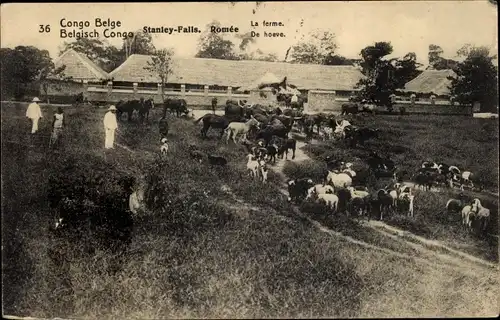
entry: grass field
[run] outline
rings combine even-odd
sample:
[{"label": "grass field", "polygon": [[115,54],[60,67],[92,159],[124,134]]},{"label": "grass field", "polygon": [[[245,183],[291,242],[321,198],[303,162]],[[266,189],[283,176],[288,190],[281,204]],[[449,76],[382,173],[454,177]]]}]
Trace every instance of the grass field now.
[{"label": "grass field", "polygon": [[[299,164],[290,162],[285,168],[285,172],[291,177],[309,176],[320,182],[326,173],[326,166],[323,160],[327,155],[332,155],[336,158],[341,158],[353,163],[362,184],[375,191],[389,183],[387,179],[373,180],[369,175],[368,167],[364,161],[372,150],[384,155],[389,155],[395,162],[399,170],[406,173],[402,176],[405,181],[411,181],[411,176],[420,166],[423,161],[443,162],[473,172],[480,185],[485,188],[484,192],[465,191],[465,195],[470,199],[477,197],[481,200],[482,204],[491,210],[492,217],[487,233],[498,236],[498,121],[493,119],[478,119],[460,116],[432,116],[415,115],[411,116],[359,116],[353,119],[355,124],[381,129],[380,139],[369,140],[364,147],[352,148],[341,142],[314,142],[303,149],[313,160]],[[455,247],[492,261],[498,261],[498,238],[492,237],[480,238],[462,229],[460,215],[449,215],[444,211],[446,203],[450,198],[455,198],[460,191],[443,188],[441,192],[430,192],[416,191],[415,208],[415,218],[408,218],[401,216],[394,216],[387,219],[387,223],[429,238],[442,240]]]},{"label": "grass field", "polygon": [[[267,186],[252,180],[245,173],[245,154],[239,146],[227,145],[212,139],[204,141],[199,139],[199,129],[189,120],[172,119],[168,159],[160,161],[157,156],[159,138],[156,125],[121,124],[117,141],[122,147],[104,152],[103,109],[65,109],[68,124],[62,145],[54,151],[48,151],[49,119],[43,119],[38,137],[29,136],[29,124],[24,117],[26,104],[2,104],[2,199],[4,314],[39,317],[125,318],[144,318],[343,317],[490,315],[498,313],[498,291],[497,272],[375,231],[345,219],[324,223],[344,235],[335,236],[317,229],[308,217],[290,206],[277,187],[281,177],[271,173]],[[116,257],[100,248],[91,255],[82,252],[81,244],[73,245],[53,238],[47,230],[53,216],[47,205],[48,179],[59,172],[81,177],[84,186],[111,193],[105,179],[89,178],[90,174],[118,178],[126,176],[144,176],[156,198],[149,197],[150,210],[135,219],[133,238],[116,272],[110,272],[109,265],[116,265]],[[230,159],[227,169],[213,168],[190,159],[187,147],[193,143],[204,151],[222,155]],[[45,118],[53,113],[54,108],[43,107]],[[53,259],[53,251],[62,259]]]}]

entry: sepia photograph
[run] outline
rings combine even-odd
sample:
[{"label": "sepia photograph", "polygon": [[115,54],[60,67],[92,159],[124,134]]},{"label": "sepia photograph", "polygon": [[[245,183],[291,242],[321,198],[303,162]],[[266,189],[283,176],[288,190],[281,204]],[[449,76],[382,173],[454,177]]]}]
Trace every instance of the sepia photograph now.
[{"label": "sepia photograph", "polygon": [[498,234],[499,188],[498,13],[497,0],[443,1],[271,1],[111,3],[5,3],[1,5],[1,197],[2,229],[2,317],[8,319],[248,319],[499,317],[500,288]]}]

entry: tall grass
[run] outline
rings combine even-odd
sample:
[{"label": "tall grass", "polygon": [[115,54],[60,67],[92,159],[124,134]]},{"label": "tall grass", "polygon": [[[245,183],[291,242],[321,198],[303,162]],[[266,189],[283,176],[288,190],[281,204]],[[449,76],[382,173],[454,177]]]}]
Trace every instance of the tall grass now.
[{"label": "tall grass", "polygon": [[[40,317],[120,318],[151,318],[304,317],[351,317],[357,315],[364,283],[349,263],[338,257],[339,253],[335,247],[317,247],[322,238],[309,226],[296,219],[278,220],[277,215],[292,216],[289,206],[276,188],[250,179],[245,171],[244,153],[237,148],[212,141],[202,141],[198,136],[199,129],[189,121],[172,119],[169,154],[166,160],[159,160],[157,153],[159,136],[155,125],[120,124],[117,143],[128,147],[104,152],[102,121],[104,111],[97,109],[65,109],[68,125],[61,145],[53,151],[48,151],[49,120],[42,120],[40,133],[35,137],[29,137],[29,125],[23,117],[24,106],[2,106],[2,191],[3,233],[4,313]],[[82,185],[83,191],[116,194],[116,181],[125,177],[142,178],[148,183],[147,200],[149,207],[145,214],[135,218],[133,238],[123,255],[113,254],[99,247],[89,251],[81,245],[53,237],[48,229],[54,215],[48,204],[49,177],[58,182],[64,175],[73,185]],[[186,147],[193,143],[204,151],[224,156],[230,160],[226,168],[217,168],[191,160]],[[244,210],[241,199],[254,205],[244,219],[239,213]],[[44,108],[44,114],[47,118],[53,110]],[[120,265],[112,273],[111,265]],[[236,203],[236,211],[228,203]],[[279,179],[271,175],[270,181]]]}]

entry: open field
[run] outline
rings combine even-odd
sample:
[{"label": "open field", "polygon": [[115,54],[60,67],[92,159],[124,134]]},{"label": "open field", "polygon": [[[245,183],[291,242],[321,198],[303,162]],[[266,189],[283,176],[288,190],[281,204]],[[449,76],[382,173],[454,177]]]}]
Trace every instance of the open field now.
[{"label": "open field", "polygon": [[467,169],[475,174],[479,184],[485,189],[481,192],[466,190],[465,195],[471,199],[478,196],[485,207],[490,208],[492,215],[488,233],[496,236],[483,238],[471,234],[462,229],[460,215],[448,215],[444,210],[447,201],[458,194],[460,190],[443,188],[438,192],[424,192],[416,189],[415,208],[415,218],[411,219],[401,216],[394,216],[384,220],[389,224],[428,238],[442,240],[452,246],[492,261],[498,261],[498,122],[493,119],[479,119],[457,116],[442,117],[422,116],[357,116],[352,121],[358,125],[381,129],[380,139],[369,140],[364,147],[352,148],[341,142],[324,142],[316,141],[303,147],[303,151],[314,160],[298,163],[289,163],[284,170],[292,178],[306,176],[310,176],[319,182],[326,174],[326,166],[323,161],[324,157],[331,155],[353,163],[364,185],[375,191],[389,183],[387,179],[373,180],[367,173],[369,168],[362,159],[367,157],[371,150],[390,157],[404,174],[404,181],[411,181],[411,176],[420,166],[423,161],[429,160],[456,165],[463,170]]},{"label": "open field", "polygon": [[[266,186],[251,180],[245,173],[245,154],[241,146],[227,145],[214,139],[204,141],[199,138],[199,128],[190,121],[171,118],[168,157],[161,162],[158,158],[159,138],[156,122],[144,126],[122,123],[117,138],[118,148],[104,152],[103,109],[65,109],[68,124],[62,145],[52,151],[47,150],[50,121],[43,118],[39,135],[30,137],[28,121],[24,117],[26,105],[2,105],[2,199],[4,314],[39,317],[130,318],[340,317],[481,316],[498,314],[498,269],[417,243],[391,233],[387,229],[366,227],[354,221],[301,213],[287,202],[279,187],[283,177],[271,172]],[[76,177],[96,173],[114,178],[144,175],[157,199],[149,199],[152,209],[135,218],[132,242],[121,259],[99,248],[91,255],[81,251],[84,244],[63,244],[49,235],[48,228],[52,215],[47,204],[48,178],[62,171]],[[476,157],[492,161],[492,141],[484,150],[467,143],[461,147],[455,139],[464,135],[450,132],[450,147],[441,153],[421,142],[408,142],[409,155],[400,152],[398,161],[415,165],[424,157],[446,156],[445,161],[485,173],[485,187],[493,191],[495,184],[486,170],[498,175],[498,169],[476,163]],[[385,126],[390,132],[408,132],[412,126],[427,129],[451,124],[442,116],[426,128],[425,117],[420,121],[380,117],[372,120],[374,126]],[[204,151],[226,157],[229,161],[227,168],[214,168],[191,160],[186,146],[193,144]],[[86,187],[111,193],[105,181],[82,179]],[[396,133],[393,142],[404,147],[408,138]],[[483,243],[464,235],[476,252]],[[455,155],[449,148],[458,147],[473,153]],[[471,139],[486,139],[485,135],[472,130]],[[54,108],[42,107],[45,118],[53,113]],[[474,128],[457,121],[457,129]],[[496,136],[489,138],[498,140],[497,127],[493,127]],[[416,220],[421,209],[416,203]],[[435,150],[435,154],[422,154],[429,150]],[[482,124],[482,119],[467,119]]]}]

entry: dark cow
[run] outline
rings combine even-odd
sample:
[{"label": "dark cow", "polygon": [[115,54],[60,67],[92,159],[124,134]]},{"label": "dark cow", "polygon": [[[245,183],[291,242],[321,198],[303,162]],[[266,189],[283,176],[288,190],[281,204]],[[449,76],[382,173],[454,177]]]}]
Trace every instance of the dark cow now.
[{"label": "dark cow", "polygon": [[234,100],[228,99],[226,102],[226,106],[229,105],[233,105],[240,106],[242,107],[246,105],[247,101],[248,100]]},{"label": "dark cow", "polygon": [[378,129],[373,129],[365,127],[360,128],[352,126],[346,128],[346,140],[350,142],[351,146],[354,147],[359,144],[364,145],[364,143],[368,140],[372,138],[377,138],[378,136]]},{"label": "dark cow", "polygon": [[150,110],[154,108],[154,101],[152,98],[145,100],[142,97],[140,101],[141,102],[139,107],[138,110],[140,122],[143,123],[145,119],[148,120],[149,116]]},{"label": "dark cow", "polygon": [[372,152],[370,156],[366,161],[370,168],[375,174],[378,177],[383,177],[392,176],[394,173],[396,169],[395,162],[390,159],[386,156],[385,158],[380,157],[377,153],[373,152]]},{"label": "dark cow", "polygon": [[268,125],[268,126],[261,130],[257,132],[256,139],[263,139],[265,142],[265,147],[267,147],[273,136],[277,136],[284,139],[288,138],[288,135],[289,131],[284,125],[280,126],[276,126]]},{"label": "dark cow", "polygon": [[304,200],[307,195],[307,193],[308,189],[312,187],[315,183],[309,178],[298,178],[300,179],[290,180],[288,182],[288,192],[289,194],[288,201],[291,201],[297,203],[300,201]]},{"label": "dark cow", "polygon": [[189,111],[187,107],[187,103],[185,99],[171,99],[169,98],[164,101],[164,110],[170,110],[170,114],[175,112],[177,117],[179,117],[184,114],[184,115],[188,115]]},{"label": "dark cow", "polygon": [[141,101],[139,100],[135,100],[125,101],[121,100],[116,104],[117,112],[117,120],[121,120],[123,114],[126,113],[128,116],[128,122],[132,121],[132,116],[134,111],[136,110],[140,110],[142,107]]},{"label": "dark cow", "polygon": [[413,179],[417,187],[420,186],[424,188],[424,190],[431,190],[432,186],[436,185],[436,178],[437,180],[439,174],[436,172],[427,171],[425,172],[417,172],[414,177]]},{"label": "dark cow", "polygon": [[196,124],[201,121],[203,121],[203,127],[201,130],[201,134],[203,138],[207,138],[207,133],[210,128],[218,129],[222,130],[220,132],[220,138],[222,138],[224,131],[228,126],[230,122],[226,117],[208,113],[203,116],[194,122]]},{"label": "dark cow", "polygon": [[253,105],[245,108],[245,115],[248,119],[250,116],[254,116],[254,117],[258,114],[264,115],[267,116],[269,115],[267,108],[259,104],[255,104]]},{"label": "dark cow", "polygon": [[344,115],[353,114],[357,114],[359,111],[359,106],[357,103],[353,102],[347,102],[349,103],[342,104],[341,109],[342,110],[341,114]]},{"label": "dark cow", "polygon": [[227,164],[227,160],[224,157],[212,155],[208,155],[208,160],[211,165],[225,166]]},{"label": "dark cow", "polygon": [[283,115],[296,118],[301,117],[302,117],[303,114],[301,110],[291,109],[286,109],[283,111]]},{"label": "dark cow", "polygon": [[244,117],[245,115],[245,111],[244,107],[234,104],[230,103],[226,103],[225,109],[225,116],[228,117],[233,117],[235,116],[240,117]]}]

